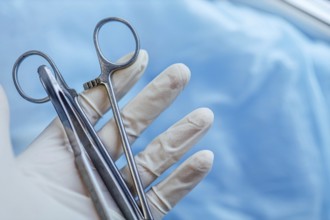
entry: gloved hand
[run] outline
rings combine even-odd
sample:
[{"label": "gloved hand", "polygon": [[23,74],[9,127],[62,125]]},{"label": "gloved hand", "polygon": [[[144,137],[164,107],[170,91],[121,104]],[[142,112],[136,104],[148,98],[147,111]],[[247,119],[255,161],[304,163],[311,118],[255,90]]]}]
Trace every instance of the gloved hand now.
[{"label": "gloved hand", "polygon": [[[5,94],[0,86],[0,177],[0,219],[26,219],[30,220],[65,219],[98,219],[97,213],[75,166],[73,153],[58,117],[40,134],[26,150],[17,157],[13,155],[10,139],[9,128],[9,109]],[[149,185],[169,167],[180,159],[205,133],[212,123],[214,114],[205,107],[192,112],[157,137],[141,152],[135,158],[145,188]],[[132,100],[123,108],[122,115],[130,142],[134,142],[148,125],[171,103],[189,81],[190,75],[189,69],[182,64],[176,64],[169,67],[148,85]],[[206,150],[198,152],[189,158],[167,177],[147,191],[147,197],[150,202],[152,212],[156,219],[160,219],[166,215],[176,203],[195,187],[204,177],[211,168],[213,160],[212,152]],[[133,65],[114,74],[114,82],[117,98],[122,97],[142,75],[148,62],[148,54],[142,50],[137,60]],[[103,87],[98,87],[84,92],[80,97],[80,101],[91,122],[95,123],[109,108],[108,98]],[[122,153],[119,138],[114,120],[109,120],[99,132],[99,136],[115,161]],[[109,197],[109,206],[113,211],[113,219],[122,219],[121,213]],[[126,166],[121,171],[128,185],[133,186]]]}]

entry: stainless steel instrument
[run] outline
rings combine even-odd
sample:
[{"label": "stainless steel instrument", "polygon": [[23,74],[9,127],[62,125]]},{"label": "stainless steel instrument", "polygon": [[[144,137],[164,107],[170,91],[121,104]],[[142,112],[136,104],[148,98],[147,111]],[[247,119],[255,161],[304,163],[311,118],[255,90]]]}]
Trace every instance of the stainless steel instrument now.
[{"label": "stainless steel instrument", "polygon": [[[101,69],[101,73],[99,77],[91,81],[84,84],[84,88],[88,89],[98,86],[104,86],[109,96],[110,103],[122,142],[123,148],[132,177],[138,200],[136,200],[128,188],[119,171],[86,115],[82,109],[78,101],[78,93],[67,85],[55,64],[47,55],[39,51],[34,50],[26,52],[19,57],[13,67],[13,79],[16,87],[20,95],[28,101],[36,103],[42,103],[51,101],[61,121],[72,148],[75,158],[76,165],[81,177],[89,191],[97,211],[101,219],[110,219],[110,214],[111,210],[107,206],[105,196],[101,190],[101,184],[97,175],[99,175],[111,196],[112,196],[126,219],[153,219],[135,162],[123,123],[112,83],[112,76],[115,71],[128,67],[135,61],[138,55],[140,48],[138,36],[132,26],[126,21],[119,18],[111,17],[101,20],[96,26],[94,32],[94,42]],[[131,58],[127,62],[119,64],[110,62],[102,53],[98,41],[98,34],[102,26],[109,22],[119,22],[127,26],[132,33],[135,40],[135,50]],[[42,64],[38,69],[38,73],[42,84],[46,91],[48,96],[38,99],[28,96],[23,90],[18,79],[18,72],[20,64],[28,57],[34,55],[44,57],[52,69]],[[94,166],[97,172],[92,171]]]}]

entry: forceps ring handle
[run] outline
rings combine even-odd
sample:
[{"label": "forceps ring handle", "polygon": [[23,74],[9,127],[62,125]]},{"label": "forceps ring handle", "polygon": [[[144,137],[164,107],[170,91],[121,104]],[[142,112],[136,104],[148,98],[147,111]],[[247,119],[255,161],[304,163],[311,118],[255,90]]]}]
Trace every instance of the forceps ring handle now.
[{"label": "forceps ring handle", "polygon": [[[102,70],[102,65],[109,65],[113,68],[117,69],[121,69],[126,67],[132,64],[136,59],[138,55],[140,47],[139,39],[136,32],[129,22],[123,19],[115,17],[109,17],[99,21],[95,27],[93,37],[95,48],[100,62],[101,68]],[[123,24],[127,26],[133,35],[135,42],[135,49],[134,53],[130,59],[126,62],[121,64],[122,63],[116,63],[112,62],[109,60],[104,56],[100,47],[98,38],[100,29],[107,23],[109,23],[110,22],[118,22]]]},{"label": "forceps ring handle", "polygon": [[[122,69],[127,67],[134,63],[136,60],[138,56],[140,48],[140,44],[138,36],[136,32],[129,22],[123,19],[115,17],[110,17],[104,19],[97,23],[97,24],[94,30],[93,39],[96,51],[100,65],[101,71],[101,73],[110,74],[111,74],[116,70]],[[123,63],[117,63],[113,62],[106,58],[102,51],[100,47],[98,38],[100,29],[107,23],[109,23],[110,22],[118,22],[123,24],[127,26],[133,35],[135,42],[135,49],[133,54],[131,58],[127,61]],[[100,82],[99,78],[98,78],[85,83],[84,84],[84,88],[85,90],[90,89],[100,84]]]},{"label": "forceps ring handle", "polygon": [[61,78],[62,77],[58,74],[59,72],[55,64],[49,56],[45,54],[40,51],[36,50],[31,50],[22,54],[16,61],[13,67],[12,73],[13,77],[14,84],[17,90],[22,97],[27,100],[34,103],[44,103],[50,100],[50,98],[51,97],[47,96],[43,98],[34,98],[27,95],[23,90],[19,82],[18,77],[18,73],[19,67],[21,64],[27,57],[32,56],[34,55],[43,57],[50,65],[52,68],[54,72],[56,77],[60,77]]}]

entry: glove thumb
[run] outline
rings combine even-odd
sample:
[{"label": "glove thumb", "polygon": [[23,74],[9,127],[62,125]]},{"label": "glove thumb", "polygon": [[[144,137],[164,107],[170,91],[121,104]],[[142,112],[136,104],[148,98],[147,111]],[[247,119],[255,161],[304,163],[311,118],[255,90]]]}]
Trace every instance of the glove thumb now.
[{"label": "glove thumb", "polygon": [[0,84],[0,167],[4,168],[8,167],[9,163],[13,162],[13,157],[14,159],[13,152],[11,146],[10,135],[9,130],[9,108],[7,99],[6,95],[2,86]]}]

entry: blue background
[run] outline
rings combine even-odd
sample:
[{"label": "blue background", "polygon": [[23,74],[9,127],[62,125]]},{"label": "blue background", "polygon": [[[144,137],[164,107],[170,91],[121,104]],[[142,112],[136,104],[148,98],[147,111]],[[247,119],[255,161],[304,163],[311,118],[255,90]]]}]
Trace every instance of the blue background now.
[{"label": "blue background", "polygon": [[[11,126],[14,149],[18,154],[36,137],[55,115],[51,104],[38,105],[26,102],[17,93],[11,78],[11,68],[17,57],[27,50],[36,49],[43,51],[52,57],[70,86],[80,91],[84,82],[96,77],[100,73],[92,39],[92,34],[95,24],[104,17],[117,16],[130,21],[139,34],[142,46],[150,55],[150,63],[145,75],[124,99],[121,104],[125,103],[167,66],[173,63],[182,62],[189,66],[192,72],[191,82],[175,102],[141,137],[135,145],[137,151],[142,149],[147,143],[177,120],[197,107],[209,107],[215,112],[215,123],[207,135],[188,155],[202,149],[211,149],[215,154],[214,167],[205,180],[168,215],[167,219],[324,219],[330,219],[329,205],[330,143],[330,47],[329,43],[308,37],[284,19],[252,8],[224,1],[117,1],[72,0],[68,1],[14,0],[1,0],[0,5],[0,82],[8,93],[11,110]],[[31,95],[39,96],[43,91],[36,76],[27,70],[35,68],[27,65],[21,80]],[[130,48],[118,43],[109,47],[115,59]],[[125,40],[126,33],[119,39]]]}]

